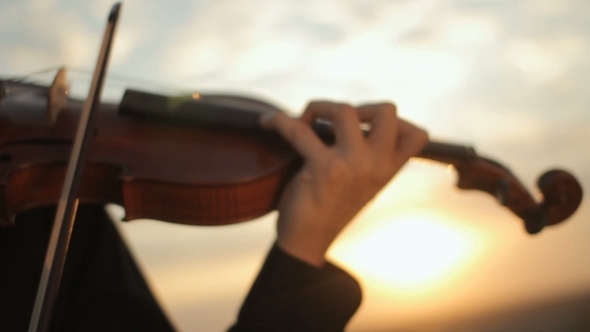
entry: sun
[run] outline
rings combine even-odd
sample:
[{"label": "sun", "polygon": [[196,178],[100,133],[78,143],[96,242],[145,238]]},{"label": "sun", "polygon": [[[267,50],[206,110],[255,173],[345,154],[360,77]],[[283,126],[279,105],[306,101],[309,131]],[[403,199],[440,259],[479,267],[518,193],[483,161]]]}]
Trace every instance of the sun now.
[{"label": "sun", "polygon": [[380,284],[382,288],[409,293],[421,293],[442,287],[450,278],[462,271],[481,253],[483,242],[480,235],[476,232],[440,215],[421,212],[390,216],[391,220],[387,222],[381,222],[361,236],[353,239],[334,249],[332,253],[339,260],[370,282]]}]

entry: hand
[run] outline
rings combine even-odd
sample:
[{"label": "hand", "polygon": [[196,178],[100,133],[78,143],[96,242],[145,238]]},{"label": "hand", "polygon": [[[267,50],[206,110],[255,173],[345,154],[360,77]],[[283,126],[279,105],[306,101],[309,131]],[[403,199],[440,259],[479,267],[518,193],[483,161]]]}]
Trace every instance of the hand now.
[{"label": "hand", "polygon": [[[378,193],[411,157],[417,155],[428,141],[427,133],[411,124],[398,118],[395,105],[389,104],[364,105],[356,108],[349,105],[326,102],[311,102],[300,119],[293,119],[279,112],[263,117],[260,122],[264,128],[277,130],[298,152],[304,159],[304,165],[287,186],[279,202],[279,217],[277,225],[277,243],[281,249],[294,256],[315,266],[323,266],[325,254],[334,239],[365,205]],[[311,129],[311,125],[318,117],[332,122],[336,143],[332,146],[325,145]],[[360,129],[360,123],[370,123],[371,132],[365,137]]]}]

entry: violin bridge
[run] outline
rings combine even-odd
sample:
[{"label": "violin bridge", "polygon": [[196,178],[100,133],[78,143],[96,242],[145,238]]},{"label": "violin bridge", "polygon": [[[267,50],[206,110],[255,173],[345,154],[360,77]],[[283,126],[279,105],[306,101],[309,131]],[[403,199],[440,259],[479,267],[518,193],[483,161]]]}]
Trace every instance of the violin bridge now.
[{"label": "violin bridge", "polygon": [[47,103],[47,107],[46,111],[48,123],[52,127],[56,122],[60,112],[67,106],[68,96],[68,88],[66,76],[66,70],[63,66],[57,73],[52,84],[49,89],[48,94]]}]

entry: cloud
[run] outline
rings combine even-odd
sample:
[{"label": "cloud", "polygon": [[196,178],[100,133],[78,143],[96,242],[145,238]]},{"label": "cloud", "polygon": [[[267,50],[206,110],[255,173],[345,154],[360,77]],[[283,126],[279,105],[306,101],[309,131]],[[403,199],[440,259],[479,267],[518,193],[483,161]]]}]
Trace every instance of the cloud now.
[{"label": "cloud", "polygon": [[443,18],[439,32],[443,41],[457,47],[463,48],[467,47],[472,48],[476,48],[497,41],[501,35],[503,26],[499,20],[493,16],[488,14],[474,13],[454,13]]},{"label": "cloud", "polygon": [[521,38],[515,38],[508,41],[506,55],[508,61],[522,76],[527,82],[537,85],[543,85],[554,81],[566,75],[569,71],[572,68],[585,58],[586,54],[585,40],[575,35],[565,35],[553,37]]},{"label": "cloud", "polygon": [[[369,42],[380,43],[392,48],[391,42],[406,26],[416,24],[411,18],[423,15],[419,9],[432,6],[430,1],[418,1],[416,5],[383,5],[378,11],[354,1],[342,2],[325,1],[304,3],[297,3],[288,1],[262,2],[255,3],[231,0],[222,2],[218,5],[201,8],[197,17],[185,23],[173,34],[168,46],[169,50],[163,60],[165,71],[175,76],[185,72],[184,77],[194,77],[220,68],[219,59],[223,59],[223,67],[218,74],[234,77],[240,80],[255,79],[265,75],[291,67],[297,69],[303,62],[315,68],[313,63],[316,53],[321,58],[327,49],[341,50],[330,62],[340,61],[338,57],[347,57],[343,52],[350,52],[353,47],[367,48]],[[366,9],[359,14],[354,10],[359,6]],[[350,65],[345,70],[355,70]],[[393,9],[405,8],[401,12]],[[253,74],[243,75],[245,71]],[[320,59],[320,67],[324,60]]]},{"label": "cloud", "polygon": [[468,137],[475,141],[481,141],[494,142],[498,144],[508,144],[512,145],[533,144],[543,138],[549,128],[549,124],[536,114],[517,109],[496,109],[487,107],[483,105],[465,105],[463,109],[458,109],[455,118],[455,129],[461,136]]},{"label": "cloud", "polygon": [[29,0],[26,4],[27,9],[33,11],[48,11],[52,9],[57,4],[57,0]]},{"label": "cloud", "polygon": [[576,6],[575,1],[569,0],[525,0],[523,2],[525,9],[528,13],[530,15],[545,17],[555,17],[564,16],[570,14],[576,10]]}]

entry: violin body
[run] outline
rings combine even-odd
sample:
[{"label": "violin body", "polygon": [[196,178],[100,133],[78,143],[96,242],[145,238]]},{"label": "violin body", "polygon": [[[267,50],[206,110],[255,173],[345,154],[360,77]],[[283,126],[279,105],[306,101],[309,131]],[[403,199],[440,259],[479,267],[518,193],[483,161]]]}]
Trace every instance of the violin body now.
[{"label": "violin body", "polygon": [[[79,195],[81,203],[114,203],[125,207],[126,219],[148,218],[193,225],[216,225],[233,223],[252,219],[273,210],[283,186],[298,167],[300,159],[290,146],[276,134],[260,130],[233,129],[177,123],[169,124],[120,115],[117,104],[102,104],[98,113]],[[31,208],[57,204],[82,105],[82,101],[70,100],[52,125],[48,122],[46,114],[47,98],[31,89],[31,93],[23,93],[5,98],[0,110],[0,224],[10,226],[18,213]]]}]

